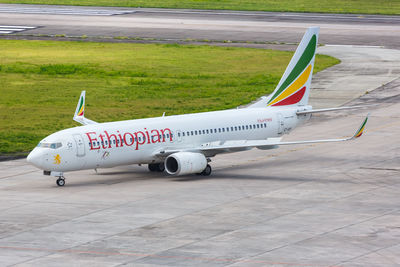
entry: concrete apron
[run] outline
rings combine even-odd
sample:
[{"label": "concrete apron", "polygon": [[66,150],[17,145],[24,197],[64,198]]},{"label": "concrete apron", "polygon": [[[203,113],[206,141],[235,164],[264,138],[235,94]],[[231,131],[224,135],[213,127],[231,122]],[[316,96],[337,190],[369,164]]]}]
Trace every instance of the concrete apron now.
[{"label": "concrete apron", "polygon": [[317,48],[317,53],[332,56],[341,60],[341,63],[337,65],[320,72],[313,77],[310,99],[310,104],[315,108],[324,108],[341,106],[352,100],[393,80],[400,77],[400,50],[388,49],[380,47],[336,45],[328,45]]}]

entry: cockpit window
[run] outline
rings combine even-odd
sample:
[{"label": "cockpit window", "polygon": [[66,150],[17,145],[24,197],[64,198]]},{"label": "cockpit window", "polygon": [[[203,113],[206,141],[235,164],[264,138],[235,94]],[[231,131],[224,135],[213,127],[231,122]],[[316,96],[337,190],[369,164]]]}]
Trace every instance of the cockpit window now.
[{"label": "cockpit window", "polygon": [[56,143],[40,143],[36,146],[38,147],[45,148],[57,149],[61,147],[62,147],[62,143],[60,142]]}]

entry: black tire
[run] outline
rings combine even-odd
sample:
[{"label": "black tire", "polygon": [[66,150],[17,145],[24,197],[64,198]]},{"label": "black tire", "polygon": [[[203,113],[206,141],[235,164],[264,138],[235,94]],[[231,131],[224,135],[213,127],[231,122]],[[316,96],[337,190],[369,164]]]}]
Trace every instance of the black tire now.
[{"label": "black tire", "polygon": [[157,171],[158,164],[148,164],[148,167],[149,171],[153,172]]},{"label": "black tire", "polygon": [[208,163],[206,167],[207,168],[205,168],[201,174],[201,175],[206,176],[210,176],[212,172],[212,169],[210,165]]},{"label": "black tire", "polygon": [[60,178],[56,180],[57,185],[60,186],[64,186],[65,184],[65,179]]},{"label": "black tire", "polygon": [[156,171],[159,172],[164,172],[165,168],[165,166],[163,162],[155,165],[157,165],[157,167]]}]

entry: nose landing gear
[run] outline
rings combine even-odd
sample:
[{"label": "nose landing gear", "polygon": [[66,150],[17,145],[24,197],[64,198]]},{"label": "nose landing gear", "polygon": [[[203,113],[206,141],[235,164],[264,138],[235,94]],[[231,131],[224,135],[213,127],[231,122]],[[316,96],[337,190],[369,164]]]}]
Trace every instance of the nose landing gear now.
[{"label": "nose landing gear", "polygon": [[65,177],[61,176],[58,176],[60,177],[56,180],[56,184],[59,186],[64,186],[65,184]]},{"label": "nose landing gear", "polygon": [[63,172],[51,171],[43,171],[43,174],[46,175],[57,177],[59,178],[56,180],[56,184],[59,186],[64,186],[65,184],[65,177],[63,176]]}]

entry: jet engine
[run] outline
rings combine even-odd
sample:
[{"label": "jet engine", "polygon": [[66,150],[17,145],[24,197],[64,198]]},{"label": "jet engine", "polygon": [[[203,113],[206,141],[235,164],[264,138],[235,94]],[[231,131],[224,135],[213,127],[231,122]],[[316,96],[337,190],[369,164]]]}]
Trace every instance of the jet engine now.
[{"label": "jet engine", "polygon": [[187,152],[178,152],[168,156],[165,160],[165,169],[168,174],[175,175],[183,175],[188,174],[201,173],[207,166],[207,160],[205,156],[201,153]]}]

